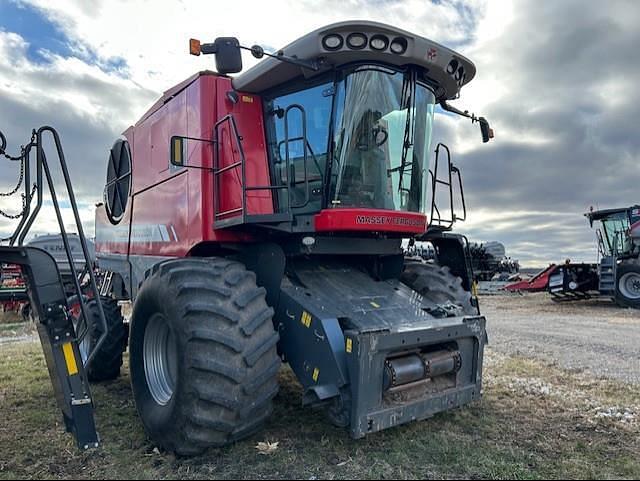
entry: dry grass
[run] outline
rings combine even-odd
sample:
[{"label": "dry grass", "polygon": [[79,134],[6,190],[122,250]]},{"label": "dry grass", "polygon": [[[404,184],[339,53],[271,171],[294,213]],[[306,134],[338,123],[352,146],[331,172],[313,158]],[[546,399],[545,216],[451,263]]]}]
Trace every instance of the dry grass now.
[{"label": "dry grass", "polygon": [[11,310],[5,311],[0,309],[0,328],[7,324],[12,324],[24,322],[22,316],[19,311],[15,311]]},{"label": "dry grass", "polygon": [[[567,478],[640,478],[640,394],[637,387],[606,381],[595,381],[577,373],[571,373],[539,362],[489,353],[485,368],[486,387],[483,400],[465,409],[437,416],[433,419],[385,431],[358,441],[351,440],[346,432],[327,425],[322,414],[300,407],[300,390],[289,370],[282,368],[281,392],[277,398],[275,414],[262,434],[228,448],[210,451],[204,456],[187,460],[158,452],[145,436],[132,403],[128,375],[123,372],[122,379],[94,387],[94,398],[98,401],[97,424],[104,443],[98,451],[80,453],[60,424],[42,355],[36,343],[0,345],[0,478],[176,478],[283,478],[287,479],[346,478],[504,478],[527,479]],[[255,446],[262,441],[278,442],[278,448],[270,455],[260,455]],[[631,415],[624,419],[616,414],[621,412]]]}]

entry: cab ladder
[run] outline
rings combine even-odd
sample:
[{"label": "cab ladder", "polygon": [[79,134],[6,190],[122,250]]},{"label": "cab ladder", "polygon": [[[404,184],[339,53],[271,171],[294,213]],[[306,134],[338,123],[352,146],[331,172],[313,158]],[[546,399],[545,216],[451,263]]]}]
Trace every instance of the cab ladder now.
[{"label": "cab ladder", "polygon": [[[83,359],[79,347],[85,336],[90,335],[87,327],[76,332],[62,280],[55,259],[44,250],[22,245],[42,206],[45,182],[52,201],[66,253],[74,278],[74,289],[80,302],[80,307],[83,319],[89,319],[85,301],[86,297],[82,295],[78,273],[75,267],[67,233],[43,142],[49,135],[54,144],[83,253],[91,291],[94,299],[100,299],[88,249],[59,136],[55,129],[45,126],[33,131],[30,142],[22,147],[20,156],[12,157],[6,153],[6,139],[0,131],[0,155],[10,161],[21,162],[21,175],[14,193],[18,190],[20,183],[24,181],[23,208],[21,213],[11,218],[22,218],[13,234],[8,240],[9,245],[0,246],[0,262],[19,265],[22,269],[32,310],[58,406],[62,413],[66,429],[73,434],[80,449],[98,448],[99,440],[94,421],[94,406],[87,375],[87,369],[107,336],[107,326],[102,305],[98,302],[99,321],[102,334],[91,351]],[[36,182],[31,187],[31,154],[35,148]],[[37,203],[32,212],[31,206],[33,198],[37,196]]]}]

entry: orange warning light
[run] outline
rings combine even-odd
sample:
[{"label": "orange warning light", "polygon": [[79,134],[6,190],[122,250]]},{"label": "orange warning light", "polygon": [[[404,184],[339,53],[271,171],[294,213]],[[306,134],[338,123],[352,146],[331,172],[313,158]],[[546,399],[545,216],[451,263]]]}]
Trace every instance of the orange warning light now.
[{"label": "orange warning light", "polygon": [[200,40],[196,39],[190,39],[189,43],[190,49],[190,54],[192,55],[199,56],[201,53],[201,44]]}]

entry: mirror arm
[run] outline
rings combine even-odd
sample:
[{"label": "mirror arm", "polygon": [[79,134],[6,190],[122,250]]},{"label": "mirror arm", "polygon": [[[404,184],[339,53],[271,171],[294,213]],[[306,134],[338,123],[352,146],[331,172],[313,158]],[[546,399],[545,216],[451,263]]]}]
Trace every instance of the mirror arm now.
[{"label": "mirror arm", "polygon": [[[479,122],[483,131],[483,141],[486,142],[493,137],[493,132],[489,125],[489,122],[483,117],[478,117],[473,113],[470,114],[467,110],[463,111],[456,108],[448,104],[446,100],[440,101],[440,105],[444,110],[470,119],[474,123]],[[487,137],[485,137],[485,128],[486,132]]]},{"label": "mirror arm", "polygon": [[472,123],[486,121],[483,117],[478,118],[475,114],[471,113],[471,114],[467,111],[462,111],[452,106],[445,101],[447,100],[442,100],[439,105],[445,110],[452,113],[471,119]]},{"label": "mirror arm", "polygon": [[305,60],[294,57],[285,56],[281,50],[274,54],[266,53],[263,48],[255,44],[253,47],[240,46],[240,49],[250,51],[254,57],[259,59],[265,56],[277,59],[278,60],[305,68],[314,71],[320,71],[320,66],[317,60]]},{"label": "mirror arm", "polygon": [[172,136],[170,140],[170,153],[169,160],[171,165],[177,167],[193,169],[199,170],[214,171],[213,167],[205,167],[185,164],[184,159],[182,163],[178,163],[175,161],[174,148],[174,144],[176,140],[180,140],[181,144],[188,140],[189,140],[211,144],[213,146],[217,146],[219,142],[215,139],[205,139],[193,137],[183,136]]}]

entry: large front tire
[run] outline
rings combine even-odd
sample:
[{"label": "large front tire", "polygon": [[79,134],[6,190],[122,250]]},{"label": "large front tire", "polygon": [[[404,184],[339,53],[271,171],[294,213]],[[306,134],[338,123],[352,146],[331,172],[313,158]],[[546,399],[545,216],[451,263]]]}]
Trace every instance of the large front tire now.
[{"label": "large front tire", "polygon": [[640,260],[636,259],[631,261],[625,261],[617,268],[617,280],[615,296],[615,300],[617,304],[623,307],[628,307],[640,309]]},{"label": "large front tire", "polygon": [[130,363],[132,386],[137,408],[148,436],[159,446],[180,455],[196,455],[211,447],[223,446],[248,436],[261,429],[272,411],[272,399],[278,391],[277,374],[281,363],[276,350],[278,338],[272,323],[273,310],[266,305],[264,288],[257,287],[254,274],[237,262],[216,258],[206,259],[178,259],[162,263],[143,284],[135,302],[132,316],[130,346]]},{"label": "large front tire", "polygon": [[400,281],[421,295],[428,300],[436,304],[445,304],[450,303],[461,307],[463,315],[477,315],[478,311],[473,302],[472,294],[464,289],[461,278],[453,275],[448,267],[428,262],[418,262],[410,261],[405,265]]}]

